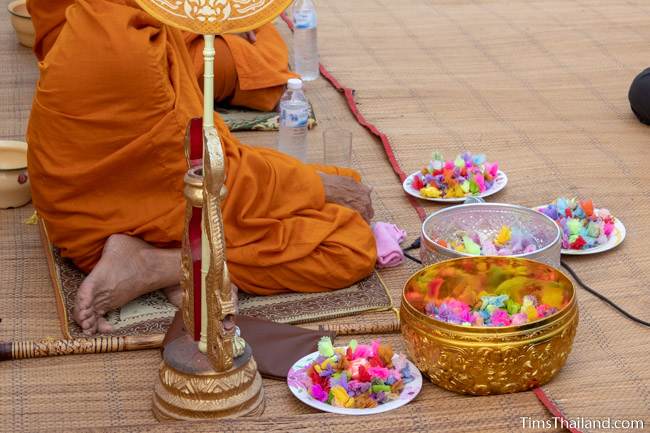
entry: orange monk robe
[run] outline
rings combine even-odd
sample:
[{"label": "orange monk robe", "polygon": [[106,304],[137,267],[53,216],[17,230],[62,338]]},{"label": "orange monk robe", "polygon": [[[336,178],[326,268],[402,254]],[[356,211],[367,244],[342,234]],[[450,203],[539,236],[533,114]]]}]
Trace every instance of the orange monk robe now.
[{"label": "orange monk robe", "polygon": [[[299,76],[288,71],[288,51],[285,43],[273,24],[268,24],[255,31],[257,40],[253,44],[239,35],[226,35],[215,39],[215,84],[214,95],[217,102],[237,106],[246,107],[262,111],[272,111],[276,106],[283,92],[288,79]],[[195,73],[202,89],[204,65],[203,54],[204,40],[201,35],[184,33],[184,38],[189,50]]]},{"label": "orange monk robe", "polygon": [[[66,10],[66,23],[52,31],[59,32],[55,39],[43,29],[54,27],[40,24],[40,11],[47,11],[50,0],[33,0],[29,3],[36,28],[40,73],[27,134],[29,146],[28,160],[34,205],[45,222],[53,243],[87,273],[99,259],[105,241],[111,234],[122,233],[141,238],[157,247],[178,247],[184,220],[183,177],[187,169],[183,144],[187,121],[202,114],[202,97],[192,60],[181,32],[160,24],[128,0],[78,0]],[[233,282],[245,291],[267,295],[283,291],[321,291],[342,288],[370,274],[377,254],[371,229],[355,210],[325,202],[324,188],[315,168],[278,152],[246,146],[233,137],[219,117],[214,117],[226,153],[228,194],[223,207],[228,262]],[[346,175],[359,176],[349,170]]]},{"label": "orange monk robe", "polygon": [[[225,35],[215,39],[215,83],[214,90],[215,102],[265,111],[274,110],[284,90],[284,86],[289,78],[298,76],[288,71],[288,50],[284,41],[272,23],[255,30],[257,42],[253,43],[238,35]],[[37,32],[34,50],[39,60],[42,60],[46,53],[50,51],[66,21],[65,11],[76,0],[29,0],[28,5]],[[204,41],[201,35],[183,32],[183,36],[191,58],[195,74],[201,87],[203,82],[203,53]]]}]

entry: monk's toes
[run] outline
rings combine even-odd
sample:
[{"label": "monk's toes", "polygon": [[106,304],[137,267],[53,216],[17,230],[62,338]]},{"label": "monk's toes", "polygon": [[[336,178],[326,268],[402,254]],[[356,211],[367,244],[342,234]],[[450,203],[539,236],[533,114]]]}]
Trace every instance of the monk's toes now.
[{"label": "monk's toes", "polygon": [[86,335],[94,335],[97,331],[98,319],[101,315],[97,315],[96,307],[98,282],[96,276],[96,269],[82,281],[77,293],[73,310],[73,317],[76,322],[82,329]]},{"label": "monk's toes", "polygon": [[75,302],[75,310],[80,312],[85,311],[90,309],[92,312],[92,307],[94,303],[95,294],[97,286],[96,279],[92,271],[82,282],[77,292]]},{"label": "monk's toes", "polygon": [[95,334],[97,331],[98,325],[98,321],[97,317],[93,314],[92,316],[85,320],[79,323],[79,325],[82,329],[85,335],[91,336]]},{"label": "monk's toes", "polygon": [[95,315],[93,311],[92,308],[88,308],[80,309],[79,307],[75,306],[73,309],[73,317],[75,321],[79,324],[80,324]]},{"label": "monk's toes", "polygon": [[[85,335],[90,336],[94,335],[98,333],[105,334],[111,333],[113,329],[111,324],[103,317],[94,311],[90,310],[89,314],[90,314],[87,318],[79,322],[78,323],[82,330]],[[85,312],[79,314],[88,314],[88,311],[83,311]]]},{"label": "monk's toes", "polygon": [[167,298],[170,303],[180,308],[182,304],[183,293],[180,285],[173,286],[163,289],[163,292]]},{"label": "monk's toes", "polygon": [[100,316],[97,322],[98,324],[97,328],[100,334],[107,334],[112,332],[113,330],[112,326],[105,318],[101,317]]},{"label": "monk's toes", "polygon": [[97,316],[92,307],[93,306],[88,306],[80,307],[78,300],[72,312],[72,314],[75,321],[82,329],[84,332],[88,330],[92,335],[95,331],[93,330],[96,328]]}]

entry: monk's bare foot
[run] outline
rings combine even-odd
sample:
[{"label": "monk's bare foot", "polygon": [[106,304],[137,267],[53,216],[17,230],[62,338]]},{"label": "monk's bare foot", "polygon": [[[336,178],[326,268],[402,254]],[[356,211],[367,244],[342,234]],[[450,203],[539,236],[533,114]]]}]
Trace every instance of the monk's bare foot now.
[{"label": "monk's bare foot", "polygon": [[182,297],[183,293],[179,284],[174,286],[165,288],[163,292],[167,298],[170,303],[179,308],[181,307],[182,301]]},{"label": "monk's bare foot", "polygon": [[109,237],[105,244],[101,258],[93,270],[83,281],[77,293],[73,314],[73,318],[87,335],[110,332],[112,326],[102,317],[109,311],[122,306],[141,295],[160,289],[178,285],[180,280],[180,249],[161,249],[153,247],[141,239],[121,234],[117,234]]}]

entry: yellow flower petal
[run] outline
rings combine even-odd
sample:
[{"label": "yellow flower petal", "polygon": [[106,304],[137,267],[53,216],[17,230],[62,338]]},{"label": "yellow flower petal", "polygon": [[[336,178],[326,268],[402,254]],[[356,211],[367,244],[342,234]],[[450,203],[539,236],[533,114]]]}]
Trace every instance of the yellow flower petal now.
[{"label": "yellow flower petal", "polygon": [[510,241],[512,232],[510,228],[506,226],[502,226],[501,230],[499,232],[495,238],[494,243],[495,244],[499,246],[504,246]]}]

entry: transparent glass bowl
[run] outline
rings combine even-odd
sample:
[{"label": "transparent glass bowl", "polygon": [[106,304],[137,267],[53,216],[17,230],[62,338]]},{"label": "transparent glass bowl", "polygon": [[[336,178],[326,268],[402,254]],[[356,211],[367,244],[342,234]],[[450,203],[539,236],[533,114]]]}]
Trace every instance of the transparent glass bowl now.
[{"label": "transparent glass bowl", "polygon": [[475,203],[454,206],[441,210],[430,215],[422,225],[420,255],[423,265],[427,265],[450,259],[473,256],[471,254],[460,252],[442,246],[435,242],[438,239],[450,239],[459,230],[470,232],[481,232],[492,239],[504,225],[530,233],[537,247],[536,251],[529,253],[509,256],[535,260],[556,267],[560,267],[561,247],[561,231],[558,225],[551,219],[545,215],[534,210],[517,205],[494,203]]}]

